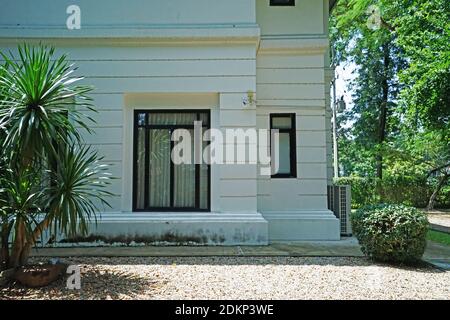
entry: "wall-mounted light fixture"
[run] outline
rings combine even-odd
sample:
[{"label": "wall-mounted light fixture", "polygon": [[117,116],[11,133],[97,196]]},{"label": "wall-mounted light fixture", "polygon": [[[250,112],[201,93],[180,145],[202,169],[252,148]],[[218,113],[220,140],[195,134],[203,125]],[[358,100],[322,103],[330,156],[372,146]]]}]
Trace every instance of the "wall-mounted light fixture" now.
[{"label": "wall-mounted light fixture", "polygon": [[246,106],[254,106],[256,103],[255,97],[255,93],[253,91],[249,90],[248,92],[247,90],[247,96],[243,98],[243,105]]}]

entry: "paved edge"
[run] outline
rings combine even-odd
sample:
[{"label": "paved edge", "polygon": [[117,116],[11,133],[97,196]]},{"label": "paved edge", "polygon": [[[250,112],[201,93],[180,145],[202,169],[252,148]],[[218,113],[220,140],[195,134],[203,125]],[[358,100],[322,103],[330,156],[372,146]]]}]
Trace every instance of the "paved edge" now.
[{"label": "paved edge", "polygon": [[276,244],[267,246],[244,246],[214,247],[199,246],[199,247],[129,247],[85,247],[63,248],[43,248],[33,249],[32,256],[37,257],[212,257],[216,256],[245,257],[328,257],[364,257],[358,245],[334,246],[305,244],[303,245],[291,245]]},{"label": "paved edge", "polygon": [[450,259],[423,259],[423,261],[424,261],[431,266],[442,271],[450,271]]},{"label": "paved edge", "polygon": [[450,227],[445,226],[437,224],[430,223],[430,229],[434,230],[432,231],[437,231],[446,233],[450,234]]},{"label": "paved edge", "polygon": [[[364,257],[357,242],[352,241],[350,240],[333,243],[322,242],[284,243],[275,243],[265,246],[154,246],[132,247],[77,247],[55,248],[43,248],[33,249],[32,254],[33,257],[59,257],[63,258],[72,257],[106,257],[110,258],[119,257],[229,257],[315,257],[349,257],[360,258]],[[450,253],[450,248],[434,242],[428,241],[427,250],[422,260],[430,266],[443,271],[450,271]]]}]

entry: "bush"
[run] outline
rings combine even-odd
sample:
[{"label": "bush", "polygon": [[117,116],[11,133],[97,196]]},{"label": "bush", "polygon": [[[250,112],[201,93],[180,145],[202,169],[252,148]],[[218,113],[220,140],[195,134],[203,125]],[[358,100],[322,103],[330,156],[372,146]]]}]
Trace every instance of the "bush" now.
[{"label": "bush", "polygon": [[426,236],[428,229],[428,221],[426,215],[415,208],[409,207],[402,205],[381,204],[377,205],[366,206],[353,212],[351,216],[351,220],[353,231],[359,242],[362,250],[364,254],[375,260],[389,262],[395,262],[408,263],[415,262],[421,258],[424,252],[426,245]]},{"label": "bush", "polygon": [[377,181],[376,192],[379,196],[380,202],[402,204],[409,206],[419,207],[422,208],[426,206],[431,195],[435,187],[435,185],[428,183],[426,178],[421,176],[386,175],[383,179]]}]

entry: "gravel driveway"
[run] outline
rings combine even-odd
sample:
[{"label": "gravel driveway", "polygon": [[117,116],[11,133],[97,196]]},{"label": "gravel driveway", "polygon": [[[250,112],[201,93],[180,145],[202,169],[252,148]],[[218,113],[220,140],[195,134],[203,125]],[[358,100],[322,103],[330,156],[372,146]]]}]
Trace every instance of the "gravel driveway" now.
[{"label": "gravel driveway", "polygon": [[16,284],[9,288],[0,289],[0,299],[184,299],[445,299],[450,300],[450,273],[427,267],[415,268],[396,267],[379,264],[373,264],[364,258],[284,257],[189,257],[179,258],[134,257],[130,258],[67,258],[66,262],[80,265],[82,274],[82,290],[69,290],[65,288],[65,280],[61,279],[49,287],[40,289],[26,289]]}]

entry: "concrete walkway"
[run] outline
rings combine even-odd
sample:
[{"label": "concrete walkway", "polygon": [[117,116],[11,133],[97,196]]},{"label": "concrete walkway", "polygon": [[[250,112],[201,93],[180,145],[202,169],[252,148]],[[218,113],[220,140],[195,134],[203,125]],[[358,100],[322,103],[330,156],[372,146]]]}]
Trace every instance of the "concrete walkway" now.
[{"label": "concrete walkway", "polygon": [[450,246],[430,241],[428,241],[426,250],[422,259],[428,262],[441,269],[445,270],[450,271]]},{"label": "concrete walkway", "polygon": [[354,238],[344,238],[343,240],[337,241],[307,241],[287,243],[276,243],[266,246],[165,246],[101,247],[76,247],[54,248],[42,248],[34,249],[32,255],[37,256],[73,257],[78,256],[100,257],[149,256],[234,256],[331,256],[347,256],[356,257],[363,256],[356,239]]},{"label": "concrete walkway", "polygon": [[442,232],[450,233],[450,211],[448,210],[435,210],[431,211],[428,211],[427,214],[431,229]]},{"label": "concrete walkway", "polygon": [[[153,246],[131,247],[77,247],[55,248],[46,248],[34,249],[32,256],[49,257],[74,257],[78,256],[93,257],[126,257],[130,256],[139,257],[150,257],[211,256],[312,256],[335,257],[362,257],[363,255],[355,238],[344,238],[339,241],[312,241],[308,242],[276,243],[266,246]],[[423,259],[441,269],[450,270],[450,246],[443,245],[429,241]]]}]

